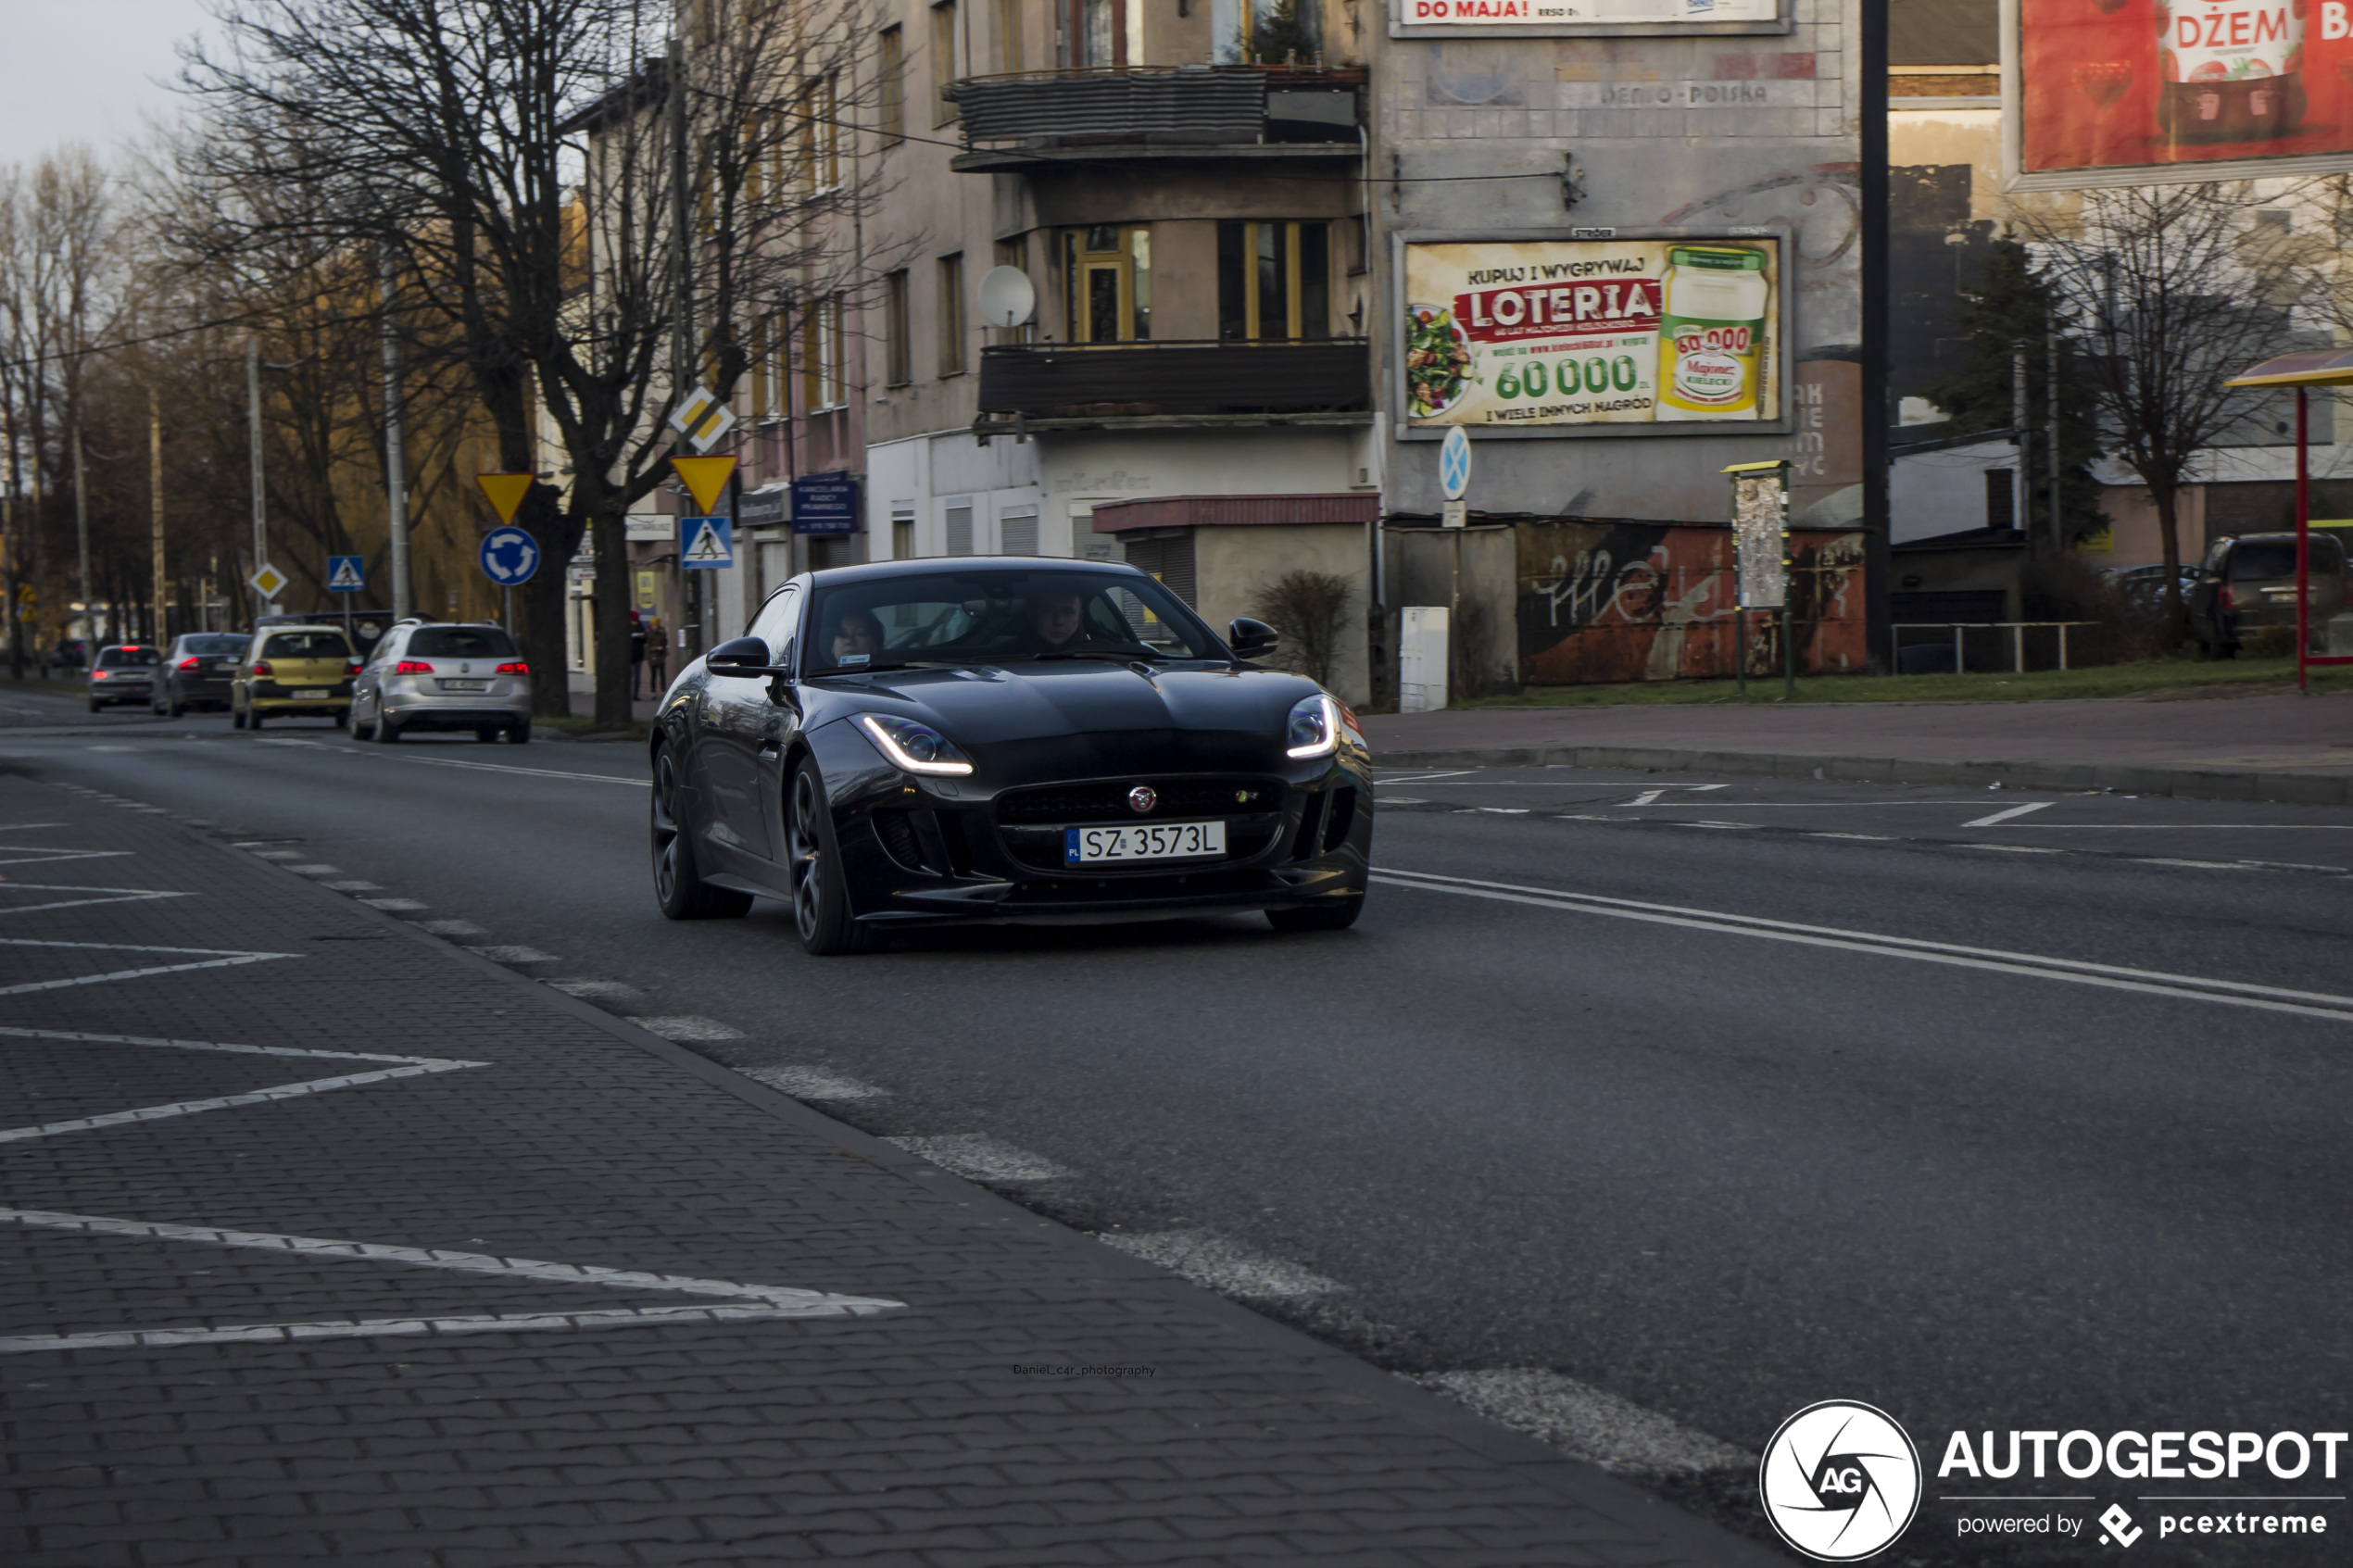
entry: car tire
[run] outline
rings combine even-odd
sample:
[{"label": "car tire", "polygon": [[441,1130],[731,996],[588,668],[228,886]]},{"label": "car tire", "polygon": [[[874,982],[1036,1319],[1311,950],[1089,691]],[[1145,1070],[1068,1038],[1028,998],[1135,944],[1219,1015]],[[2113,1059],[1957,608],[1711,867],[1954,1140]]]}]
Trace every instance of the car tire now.
[{"label": "car tire", "polygon": [[510,726],[505,734],[509,743],[514,745],[527,745],[531,739],[532,728],[528,721]]},{"label": "car tire", "polygon": [[668,748],[656,755],[650,816],[650,841],[654,890],[661,913],[674,921],[743,917],[751,909],[752,896],[704,883],[696,865],[691,838],[679,815],[681,786]]},{"label": "car tire", "polygon": [[375,729],[373,725],[365,725],[355,722],[350,727],[349,734],[355,741],[366,742],[374,738]]},{"label": "car tire", "polygon": [[834,956],[872,950],[877,935],[853,919],[830,811],[814,760],[803,757],[789,781],[786,808],[786,863],[796,929],[806,950],[813,956]]},{"label": "car tire", "polygon": [[246,729],[258,731],[264,724],[264,717],[257,710],[249,710],[246,719]]},{"label": "car tire", "polygon": [[246,728],[246,714],[243,709],[236,708],[233,701],[230,710],[233,729],[241,731]]},{"label": "car tire", "polygon": [[479,744],[494,744],[498,738],[501,730],[497,726],[479,726],[473,732],[474,737]]},{"label": "car tire", "polygon": [[104,705],[97,699],[94,697],[88,700],[88,709],[93,715],[100,712]]},{"label": "car tire", "polygon": [[172,720],[177,720],[182,717],[186,709],[185,705],[174,701],[167,704],[166,716]]},{"label": "car tire", "polygon": [[373,739],[380,744],[388,745],[397,743],[402,730],[386,716],[380,713],[373,730]]},{"label": "car tire", "polygon": [[333,716],[333,726],[338,729],[344,729],[347,727],[348,720],[348,709],[337,710]]},{"label": "car tire", "polygon": [[1361,913],[1365,899],[1363,894],[1352,897],[1314,906],[1265,910],[1268,922],[1278,932],[1338,931],[1352,927]]}]

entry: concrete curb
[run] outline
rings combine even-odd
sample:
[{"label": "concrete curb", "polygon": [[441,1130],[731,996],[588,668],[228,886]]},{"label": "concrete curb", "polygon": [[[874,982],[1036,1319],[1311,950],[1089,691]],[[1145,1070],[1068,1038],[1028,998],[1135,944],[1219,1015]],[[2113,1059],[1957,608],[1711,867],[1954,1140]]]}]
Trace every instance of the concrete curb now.
[{"label": "concrete curb", "polygon": [[1888,783],[1969,785],[2069,791],[2102,790],[2186,798],[2330,806],[2353,805],[2353,776],[2045,761],[1951,761],[1821,754],[1782,754],[1631,746],[1581,746],[1405,750],[1376,754],[1374,765],[1384,768],[1568,766]]}]

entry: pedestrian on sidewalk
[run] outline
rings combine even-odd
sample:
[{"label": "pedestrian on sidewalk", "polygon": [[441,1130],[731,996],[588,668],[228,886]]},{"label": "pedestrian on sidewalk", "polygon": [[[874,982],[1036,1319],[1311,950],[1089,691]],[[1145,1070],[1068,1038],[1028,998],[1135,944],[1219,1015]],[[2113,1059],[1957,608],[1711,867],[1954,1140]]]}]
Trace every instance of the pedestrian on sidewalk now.
[{"label": "pedestrian on sidewalk", "polygon": [[641,694],[648,635],[645,619],[641,611],[633,608],[631,611],[630,654],[632,699],[636,699]]},{"label": "pedestrian on sidewalk", "polygon": [[658,697],[666,688],[668,637],[662,621],[657,614],[650,619],[647,631],[646,654],[650,665],[652,694]]}]

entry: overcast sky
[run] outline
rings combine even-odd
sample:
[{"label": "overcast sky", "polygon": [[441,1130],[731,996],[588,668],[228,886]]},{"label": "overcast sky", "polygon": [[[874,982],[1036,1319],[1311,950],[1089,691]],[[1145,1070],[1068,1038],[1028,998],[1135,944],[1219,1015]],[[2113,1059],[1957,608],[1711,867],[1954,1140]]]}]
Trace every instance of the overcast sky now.
[{"label": "overcast sky", "polygon": [[211,25],[203,0],[0,0],[5,17],[6,86],[0,94],[0,164],[30,164],[45,150],[68,141],[84,141],[111,161],[120,144],[140,133],[142,112],[169,120],[176,110],[175,95],[153,79],[170,80],[178,69],[175,43]]}]

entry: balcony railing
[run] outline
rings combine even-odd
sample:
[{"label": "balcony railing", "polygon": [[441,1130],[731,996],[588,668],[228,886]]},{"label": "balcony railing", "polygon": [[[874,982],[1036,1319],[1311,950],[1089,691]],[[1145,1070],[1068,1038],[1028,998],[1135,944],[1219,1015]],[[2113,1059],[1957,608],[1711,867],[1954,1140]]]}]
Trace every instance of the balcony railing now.
[{"label": "balcony railing", "polygon": [[1270,342],[1197,341],[1102,345],[1025,345],[987,346],[982,351],[979,407],[984,415],[1020,415],[1029,419],[1291,414],[1359,411],[1369,408],[1369,348],[1366,339],[1346,339]]},{"label": "balcony railing", "polygon": [[1366,73],[1335,69],[1189,66],[1173,68],[1093,68],[965,79],[943,90],[957,104],[968,148],[1139,145],[1149,147],[1281,145],[1338,150],[1360,145],[1358,92]]}]

